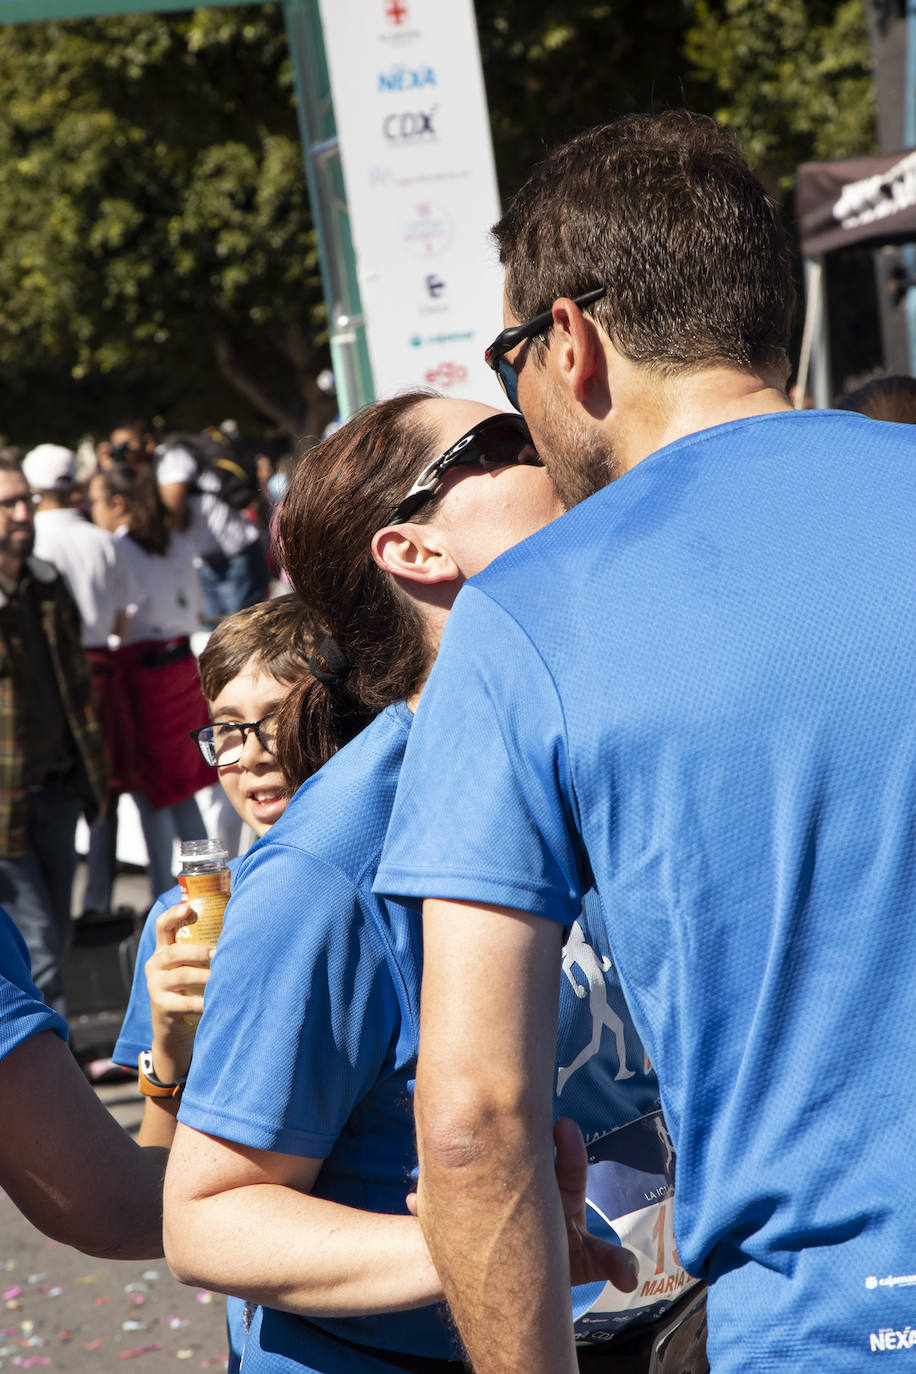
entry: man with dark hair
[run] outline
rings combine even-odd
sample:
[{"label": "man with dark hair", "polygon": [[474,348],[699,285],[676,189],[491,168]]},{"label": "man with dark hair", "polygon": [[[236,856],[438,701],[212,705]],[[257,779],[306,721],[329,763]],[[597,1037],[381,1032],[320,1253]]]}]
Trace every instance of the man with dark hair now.
[{"label": "man with dark hair", "polygon": [[80,615],[61,575],[51,564],[34,557],[33,498],[25,477],[16,464],[0,458],[0,788],[0,902],[18,926],[29,949],[33,978],[49,1006],[65,1015],[61,968],[72,938],[71,891],[76,862],[75,829],[81,811],[91,820],[106,806],[108,762],[81,637]]},{"label": "man with dark hair", "polygon": [[[680,112],[627,118],[582,135],[536,170],[495,230],[506,269],[505,328],[486,354],[573,510],[498,560],[461,592],[413,728],[376,889],[424,902],[424,975],[417,1096],[420,1215],[475,1371],[563,1374],[577,1368],[570,1323],[558,1318],[568,1274],[561,1205],[551,1175],[554,1037],[562,939],[593,884],[626,998],[660,1082],[664,1113],[678,1157],[675,1233],[683,1266],[709,1279],[709,1359],[714,1370],[861,1371],[872,1352],[910,1348],[916,1194],[911,968],[916,954],[916,731],[913,720],[916,491],[912,479],[916,437],[844,412],[791,412],[783,391],[792,289],[776,212],[730,139],[711,120]],[[653,1255],[644,1255],[638,1288],[653,1282]]]}]

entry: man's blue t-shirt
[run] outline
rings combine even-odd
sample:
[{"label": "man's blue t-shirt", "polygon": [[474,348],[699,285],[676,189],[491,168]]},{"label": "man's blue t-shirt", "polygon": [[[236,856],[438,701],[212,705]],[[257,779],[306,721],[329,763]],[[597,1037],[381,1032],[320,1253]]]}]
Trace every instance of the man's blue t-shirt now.
[{"label": "man's blue t-shirt", "polygon": [[6,911],[0,906],[0,1059],[5,1057],[28,1039],[41,1031],[52,1030],[66,1040],[67,1030],[65,1020],[43,1002],[41,994],[31,980],[29,958],[25,942]]},{"label": "man's blue t-shirt", "polygon": [[676,441],[503,557],[461,591],[412,732],[377,888],[387,893],[497,904],[572,923],[590,871],[629,1006],[660,1080],[663,1106],[678,1158],[676,1229],[682,1263],[710,1279],[710,1355],[714,1370],[861,1370],[872,1353],[907,1348],[916,1325],[916,1052],[910,1015],[916,943],[916,429],[833,412],[759,415]]}]

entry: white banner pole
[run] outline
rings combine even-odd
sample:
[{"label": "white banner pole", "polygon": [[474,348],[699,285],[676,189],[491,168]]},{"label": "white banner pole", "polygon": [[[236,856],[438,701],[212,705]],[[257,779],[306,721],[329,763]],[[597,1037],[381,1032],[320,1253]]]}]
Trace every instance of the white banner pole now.
[{"label": "white banner pole", "polygon": [[502,272],[488,234],[500,211],[489,123],[472,0],[455,0],[446,7],[438,0],[320,0],[332,95],[375,393],[383,397],[409,386],[431,386],[448,395],[482,399],[504,408],[504,396],[483,361],[484,349],[501,327]]}]

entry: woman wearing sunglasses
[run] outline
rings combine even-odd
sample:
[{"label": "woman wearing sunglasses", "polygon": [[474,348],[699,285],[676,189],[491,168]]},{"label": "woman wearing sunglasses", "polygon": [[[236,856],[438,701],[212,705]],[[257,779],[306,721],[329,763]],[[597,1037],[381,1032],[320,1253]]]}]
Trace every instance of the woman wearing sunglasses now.
[{"label": "woman wearing sunglasses", "polygon": [[[170,1163],[165,1216],[168,1260],[182,1281],[248,1297],[252,1317],[241,1363],[246,1374],[316,1371],[353,1374],[459,1369],[461,1364],[419,1225],[405,1206],[416,1164],[411,1101],[417,1049],[421,955],[419,915],[371,892],[411,721],[452,603],[463,582],[500,553],[562,512],[520,417],[415,391],[368,408],[302,459],[283,503],[278,530],[281,560],[297,594],[329,633],[281,712],[278,753],[287,776],[310,776],[270,831],[241,863],[214,961]],[[606,1067],[577,1075],[606,1128],[652,1109],[657,1090],[632,1033],[624,1050],[625,1108]],[[587,1037],[580,1020],[559,1060],[569,1066]],[[636,1283],[629,1254],[618,1250],[620,1287]],[[584,993],[569,990],[569,1002],[587,1010]],[[595,1260],[586,1247],[580,1278]]]}]

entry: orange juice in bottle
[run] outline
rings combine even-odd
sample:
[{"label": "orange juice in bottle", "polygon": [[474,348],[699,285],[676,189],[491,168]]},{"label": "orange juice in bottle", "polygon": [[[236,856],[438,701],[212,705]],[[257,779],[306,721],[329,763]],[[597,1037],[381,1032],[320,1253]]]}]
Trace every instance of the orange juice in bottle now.
[{"label": "orange juice in bottle", "polygon": [[[176,933],[176,941],[191,941],[212,945],[216,943],[221,932],[223,916],[230,894],[230,873],[226,848],[221,840],[210,838],[205,840],[181,841],[181,868],[178,875],[182,901],[190,905],[197,919],[179,927]],[[190,1013],[181,1018],[187,1025],[196,1025],[200,1014]]]},{"label": "orange juice in bottle", "polygon": [[182,865],[178,876],[183,902],[189,904],[196,914],[197,920],[179,928],[176,938],[202,943],[215,944],[221,932],[223,915],[230,893],[230,873],[226,848],[221,839],[181,841],[181,855]]}]

